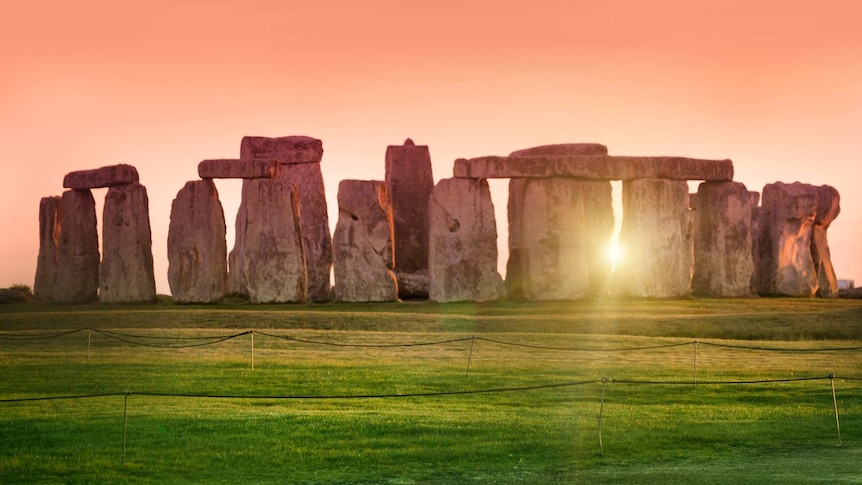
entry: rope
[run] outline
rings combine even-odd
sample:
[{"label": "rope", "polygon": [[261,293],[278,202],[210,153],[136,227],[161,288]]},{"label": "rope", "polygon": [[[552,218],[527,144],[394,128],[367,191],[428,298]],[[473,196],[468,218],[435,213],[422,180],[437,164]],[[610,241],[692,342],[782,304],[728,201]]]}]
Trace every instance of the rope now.
[{"label": "rope", "polygon": [[514,343],[481,337],[474,337],[478,340],[503,345],[529,348],[546,350],[569,351],[594,352],[621,352],[660,349],[683,346],[687,345],[691,345],[695,342],[688,342],[641,347],[623,348],[606,348],[584,347],[556,347]]},{"label": "rope", "polygon": [[769,347],[755,346],[737,345],[714,343],[700,341],[700,345],[705,345],[723,348],[730,348],[748,350],[784,352],[812,353],[823,352],[851,351],[862,350],[862,346],[850,347],[813,348],[806,349],[802,348],[789,348]]},{"label": "rope", "polygon": [[42,334],[0,334],[0,340],[22,341],[55,338],[62,337],[86,330],[87,329],[76,329],[72,330]]},{"label": "rope", "polygon": [[215,340],[208,342],[193,344],[183,344],[179,345],[171,344],[154,344],[139,342],[120,336],[122,334],[116,334],[102,330],[92,329],[95,332],[112,339],[135,345],[154,348],[190,348],[207,346],[216,344],[242,336],[252,333],[252,331],[248,331],[237,334],[217,337],[211,337],[208,339],[215,339]]},{"label": "rope", "polygon": [[255,334],[281,339],[294,342],[318,345],[342,347],[373,348],[415,347],[447,344],[472,340],[474,337],[469,337],[439,341],[427,342],[402,343],[396,344],[358,344],[340,343],[319,341],[272,334],[264,332],[254,331]]}]

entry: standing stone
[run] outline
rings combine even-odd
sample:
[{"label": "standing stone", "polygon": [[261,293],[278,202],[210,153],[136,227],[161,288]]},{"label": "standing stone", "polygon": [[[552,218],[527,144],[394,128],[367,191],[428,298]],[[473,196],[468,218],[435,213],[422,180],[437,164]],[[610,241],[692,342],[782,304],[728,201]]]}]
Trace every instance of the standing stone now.
[{"label": "standing stone", "polygon": [[817,188],[817,212],[812,230],[812,239],[811,246],[813,262],[817,272],[818,285],[817,296],[828,298],[838,297],[838,283],[832,263],[827,238],[827,231],[831,223],[840,213],[840,197],[838,191],[830,186],[823,185]]},{"label": "standing stone", "polygon": [[58,269],[59,246],[61,235],[61,197],[57,196],[45,197],[40,200],[39,215],[40,242],[34,288],[34,299],[42,301],[51,301],[53,297],[53,290]]},{"label": "standing stone", "polygon": [[[281,165],[277,179],[288,181],[295,185],[299,199],[299,207],[303,216],[301,220],[304,251],[307,267],[307,287],[308,299],[317,302],[327,301],[331,298],[330,291],[330,280],[332,264],[332,245],[324,186],[320,163],[323,153],[322,141],[306,136],[293,136],[274,138],[245,136],[241,144],[241,159],[276,159]],[[231,256],[231,272],[239,275],[244,274],[243,232],[237,232],[235,246]],[[240,276],[231,276],[231,290],[240,293],[247,293]],[[248,209],[241,203],[237,218],[237,226],[239,230],[240,221],[249,216],[241,212]],[[243,187],[251,181],[246,180]]]},{"label": "standing stone", "polygon": [[705,182],[700,184],[696,197],[697,203],[692,202],[693,216],[692,220],[694,243],[694,273],[692,283],[692,291],[696,294],[721,297],[742,297],[751,295],[751,279],[755,269],[752,254],[752,211],[756,203],[744,185],[738,182]]},{"label": "standing stone", "polygon": [[691,292],[693,253],[689,224],[689,196],[687,182],[679,180],[659,179],[635,179],[623,182],[623,217],[620,240],[625,256],[618,266],[615,277],[623,293],[630,296],[656,298],[685,296]]},{"label": "standing stone", "polygon": [[244,179],[241,189],[241,197],[235,221],[235,238],[234,247],[230,252],[228,256],[229,271],[228,276],[228,293],[238,295],[248,295],[248,286],[245,277],[245,241],[246,237],[248,213],[247,204],[247,197],[248,181]]},{"label": "standing stone", "polygon": [[221,301],[225,293],[227,275],[226,260],[225,222],[223,211],[215,185],[212,179],[187,182],[178,193],[172,204],[168,236],[168,280],[174,300],[181,303],[209,303]]},{"label": "standing stone", "polygon": [[812,256],[811,248],[812,230],[817,213],[817,187],[799,183],[787,184],[779,183],[765,185],[762,195],[762,206],[759,212],[760,238],[758,246],[758,290],[761,295],[778,295],[812,297],[817,290],[818,284],[817,273]]},{"label": "standing stone", "polygon": [[[610,264],[607,255],[614,228],[614,215],[612,201],[612,189],[609,181],[579,181],[572,179],[557,178],[557,185],[565,183],[578,185],[582,193],[583,225],[582,233],[585,240],[585,251],[582,260],[586,262],[588,269],[588,291],[593,294],[601,294],[606,293],[610,274]],[[506,283],[508,298],[523,298],[523,239],[522,230],[523,220],[534,217],[533,213],[524,213],[525,189],[527,181],[538,179],[512,178],[509,183],[508,213],[509,229],[508,241],[509,245],[509,258],[507,262]],[[601,144],[589,143],[576,143],[540,146],[511,152],[510,157],[564,157],[598,155],[608,155],[607,147]],[[563,207],[554,207],[553,210],[565,212]]]},{"label": "standing stone", "polygon": [[402,280],[415,280],[417,275],[427,275],[428,263],[428,200],[434,187],[430,154],[428,146],[416,146],[409,137],[402,146],[387,146],[385,160],[385,179],[389,187],[392,203],[395,239],[395,272],[399,280],[399,293],[402,298],[426,298],[428,293],[427,287],[413,288],[413,285],[401,285]]},{"label": "standing stone", "polygon": [[398,287],[393,269],[395,262],[393,247],[394,232],[393,227],[393,213],[388,186],[384,181],[342,180],[339,185],[338,196],[339,216],[333,239],[335,290],[335,300],[351,302],[392,301],[398,299]]},{"label": "standing stone", "polygon": [[578,180],[561,178],[527,179],[524,185],[523,213],[520,230],[521,242],[520,254],[524,296],[530,300],[571,300],[583,298],[589,294],[590,285],[584,210],[584,193]]},{"label": "standing stone", "polygon": [[103,213],[103,255],[100,267],[100,280],[99,295],[100,301],[105,303],[154,301],[156,294],[153,266],[152,241],[148,207],[148,198],[146,188],[137,182],[129,185],[111,186],[106,196]]},{"label": "standing stone", "polygon": [[247,181],[243,190],[247,209],[244,254],[243,278],[247,286],[249,300],[254,303],[306,302],[308,293],[308,283],[302,234],[299,201],[296,189],[289,181],[278,179],[255,179]]},{"label": "standing stone", "polygon": [[57,272],[53,290],[52,301],[64,303],[78,303],[96,300],[99,284],[99,253],[95,201],[90,189],[74,189],[66,191],[62,194],[60,224],[61,228],[58,249]]},{"label": "standing stone", "polygon": [[439,181],[433,190],[429,203],[429,299],[439,302],[462,301],[488,301],[498,299],[503,293],[503,282],[497,270],[496,222],[488,182],[483,179],[457,179],[451,178]]}]

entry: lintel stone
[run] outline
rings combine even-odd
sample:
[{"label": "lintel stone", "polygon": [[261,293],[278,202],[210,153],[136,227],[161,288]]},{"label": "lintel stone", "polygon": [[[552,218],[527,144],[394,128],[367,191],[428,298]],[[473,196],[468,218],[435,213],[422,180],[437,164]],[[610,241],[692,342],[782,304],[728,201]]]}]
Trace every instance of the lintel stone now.
[{"label": "lintel stone", "polygon": [[628,180],[648,178],[683,180],[725,181],[733,179],[733,166],[731,160],[712,160],[677,157],[651,157],[592,155],[581,156],[521,156],[511,157],[493,156],[456,160],[454,166],[454,177],[459,178],[526,178],[569,177],[586,180]]},{"label": "lintel stone", "polygon": [[63,188],[85,190],[83,189],[101,188],[121,185],[125,185],[139,182],[139,176],[135,167],[127,164],[117,164],[96,169],[76,171],[68,173],[64,178],[63,184]]},{"label": "lintel stone", "polygon": [[279,172],[279,162],[274,159],[225,159],[205,160],[200,162],[198,166],[198,173],[201,179],[243,179],[266,178],[275,178]]}]

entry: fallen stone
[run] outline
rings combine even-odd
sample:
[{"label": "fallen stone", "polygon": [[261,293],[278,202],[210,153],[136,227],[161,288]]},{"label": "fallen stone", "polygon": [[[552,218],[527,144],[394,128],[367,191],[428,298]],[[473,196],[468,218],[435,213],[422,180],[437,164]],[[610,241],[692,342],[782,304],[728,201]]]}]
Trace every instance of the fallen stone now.
[{"label": "fallen stone", "polygon": [[689,225],[689,198],[688,187],[685,181],[661,179],[637,179],[623,182],[623,219],[619,242],[625,256],[616,266],[615,280],[623,294],[636,297],[659,298],[686,296],[691,292],[693,251]]},{"label": "fallen stone", "polygon": [[[387,146],[385,161],[385,180],[388,185],[392,204],[395,240],[395,270],[397,275],[404,275],[428,270],[428,201],[434,186],[430,154],[428,146],[417,146],[408,138],[402,146]],[[427,287],[417,293],[412,291],[413,285],[398,286],[401,298],[427,297]]]},{"label": "fallen stone", "polygon": [[180,303],[211,303],[220,301],[225,294],[227,277],[226,258],[225,224],[223,211],[216,188],[212,180],[188,181],[177,195],[172,204],[168,236],[168,281],[174,300]]},{"label": "fallen stone", "polygon": [[335,300],[346,302],[394,301],[398,299],[398,288],[395,275],[392,270],[395,264],[394,247],[393,214],[388,185],[382,181],[343,180],[339,183],[338,196],[339,216],[333,239],[335,290]]},{"label": "fallen stone", "polygon": [[61,197],[57,196],[53,196],[40,199],[39,214],[40,242],[34,287],[33,291],[35,299],[41,301],[51,301],[58,268],[59,247],[61,235]]},{"label": "fallen stone", "polygon": [[306,302],[308,295],[308,282],[300,219],[299,200],[296,189],[290,182],[280,179],[251,179],[246,181],[243,192],[246,197],[247,216],[244,249],[243,278],[247,286],[249,300],[253,303],[271,303]]},{"label": "fallen stone", "polygon": [[399,293],[399,298],[404,299],[427,299],[429,294],[429,274],[428,269],[411,273],[401,273],[395,272]]},{"label": "fallen stone", "polygon": [[812,242],[811,247],[813,263],[816,269],[818,282],[817,297],[832,298],[838,297],[838,281],[831,260],[831,254],[828,244],[827,231],[831,224],[840,212],[840,197],[838,191],[830,186],[825,185],[817,187],[817,212],[812,229]]},{"label": "fallen stone", "polygon": [[247,160],[237,159],[219,159],[215,160],[205,160],[200,162],[198,166],[198,173],[201,179],[242,179],[265,178],[273,178],[278,175],[280,166],[279,162],[275,159],[251,159]]},{"label": "fallen stone", "polygon": [[[307,267],[307,296],[311,301],[318,302],[331,300],[330,279],[332,267],[332,244],[323,178],[319,163],[323,154],[322,141],[313,138],[300,136],[278,138],[250,137],[243,138],[241,149],[241,159],[268,158],[276,158],[282,165],[277,179],[284,180],[294,184],[298,192],[304,250]],[[243,267],[242,254],[238,252],[232,258],[239,268]],[[243,246],[242,233],[237,233],[234,251]],[[238,223],[243,216],[238,213],[237,218]],[[240,290],[242,281],[237,283]]]},{"label": "fallen stone", "polygon": [[323,149],[321,140],[306,136],[293,136],[270,138],[271,137],[245,136],[241,142],[241,159],[245,160],[257,158],[270,159],[276,159],[281,165],[311,163],[318,163],[322,161]]},{"label": "fallen stone", "polygon": [[733,166],[731,160],[709,160],[675,157],[643,157],[596,155],[582,156],[530,156],[502,157],[496,156],[456,160],[454,166],[454,176],[460,178],[525,178],[570,177],[588,180],[626,180],[656,178],[676,180],[733,180]]},{"label": "fallen stone", "polygon": [[137,302],[146,302],[155,300],[156,294],[153,264],[151,231],[146,188],[139,183],[110,187],[104,203],[102,225],[103,252],[100,270],[99,300],[104,303]]},{"label": "fallen stone", "polygon": [[57,270],[51,301],[63,303],[80,303],[98,300],[99,266],[100,258],[95,207],[95,201],[90,190],[84,189],[66,190],[61,197],[60,234],[58,249]]},{"label": "fallen stone", "polygon": [[811,242],[812,230],[817,213],[817,190],[814,186],[799,183],[787,184],[779,183],[765,185],[762,194],[762,206],[759,212],[759,226],[760,230],[758,246],[758,292],[762,295],[776,295],[810,297],[815,295],[818,287],[818,277],[811,251]]},{"label": "fallen stone", "polygon": [[754,272],[752,218],[752,211],[757,203],[757,198],[752,196],[743,184],[738,182],[705,182],[700,184],[696,198],[692,199],[692,220],[694,243],[694,272],[692,282],[692,290],[694,294],[719,297],[744,297],[752,295],[751,283]]},{"label": "fallen stone", "polygon": [[63,187],[71,189],[82,189],[101,188],[129,184],[139,182],[139,176],[135,167],[127,164],[118,164],[91,170],[74,171],[67,174],[64,178]]},{"label": "fallen stone", "polygon": [[497,270],[496,222],[488,184],[486,180],[455,179],[442,179],[433,189],[429,204],[429,299],[438,302],[463,301],[489,301],[499,299],[503,293],[503,282]]}]

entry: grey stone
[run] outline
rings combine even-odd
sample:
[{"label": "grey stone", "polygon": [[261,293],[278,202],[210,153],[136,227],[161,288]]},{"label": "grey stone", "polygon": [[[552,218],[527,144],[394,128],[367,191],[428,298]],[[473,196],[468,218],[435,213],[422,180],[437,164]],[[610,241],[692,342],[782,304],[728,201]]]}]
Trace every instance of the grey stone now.
[{"label": "grey stone", "polygon": [[812,229],[812,242],[811,246],[813,262],[817,273],[818,285],[817,296],[828,298],[838,298],[838,281],[831,260],[831,255],[828,243],[827,233],[828,229],[840,212],[840,197],[838,191],[830,186],[825,185],[817,187],[817,212]]},{"label": "grey stone", "polygon": [[139,183],[110,187],[105,200],[102,223],[103,254],[100,269],[99,300],[105,303],[154,301],[156,294],[152,250],[152,240],[146,188]]},{"label": "grey stone", "polygon": [[[330,287],[330,279],[332,267],[332,241],[329,229],[329,222],[323,178],[319,163],[323,155],[322,141],[313,138],[302,136],[276,138],[254,137],[243,137],[241,151],[241,159],[274,158],[281,162],[280,172],[277,179],[290,182],[296,187],[299,200],[299,207],[301,214],[302,233],[307,270],[307,298],[316,302],[326,301],[331,298]],[[241,274],[244,264],[241,249],[244,245],[242,232],[237,232],[237,237],[231,257],[231,273],[235,272],[233,263]],[[239,293],[246,293],[243,289],[243,282],[232,276],[231,289]],[[237,225],[248,216],[238,212]],[[247,209],[241,202],[240,212]]]},{"label": "grey stone", "polygon": [[[399,276],[428,270],[428,201],[434,186],[430,154],[428,146],[417,146],[408,138],[402,146],[387,146],[385,161],[385,179],[388,184],[392,201],[395,241],[395,271]],[[423,292],[421,287],[413,285],[398,286],[401,298],[427,297],[427,287]],[[413,287],[420,291],[414,293]]]},{"label": "grey stone", "polygon": [[75,171],[67,174],[64,178],[63,187],[73,189],[85,189],[109,187],[113,186],[129,184],[139,182],[139,176],[135,167],[127,164],[118,164],[90,170]]},{"label": "grey stone", "polygon": [[762,191],[762,206],[759,213],[758,272],[758,290],[761,295],[777,295],[811,297],[816,293],[818,286],[817,270],[814,264],[811,251],[811,240],[812,230],[817,213],[817,190],[814,186],[798,183],[788,184],[780,183],[767,184]]},{"label": "grey stone", "polygon": [[637,297],[660,298],[684,296],[690,294],[693,262],[693,251],[689,223],[689,198],[688,187],[685,181],[661,179],[637,179],[623,182],[623,217],[620,239],[623,255],[622,261],[618,262],[615,277],[616,283],[624,294]]},{"label": "grey stone", "polygon": [[57,196],[45,197],[40,200],[39,213],[40,242],[33,294],[36,300],[49,301],[53,300],[53,291],[58,269],[59,247],[61,235],[61,197]]},{"label": "grey stone", "polygon": [[461,178],[524,178],[569,177],[587,180],[626,180],[656,178],[679,180],[733,180],[733,166],[731,160],[708,160],[677,157],[643,157],[596,155],[584,155],[582,156],[516,156],[504,157],[494,156],[456,160],[454,166],[454,176]]},{"label": "grey stone", "polygon": [[588,296],[590,287],[584,210],[584,193],[578,180],[559,178],[527,179],[524,186],[524,209],[521,221],[521,262],[524,296],[530,300],[575,300]]},{"label": "grey stone", "polygon": [[99,283],[99,266],[100,258],[95,207],[95,201],[89,189],[74,189],[65,191],[62,196],[60,223],[61,228],[58,248],[57,271],[51,301],[65,303],[79,303],[97,300]]},{"label": "grey stone", "polygon": [[741,182],[705,182],[700,184],[696,198],[697,203],[691,203],[693,211],[694,269],[692,284],[692,292],[699,295],[722,297],[743,297],[752,295],[751,280],[754,273],[752,218],[752,211],[756,205],[757,201]]},{"label": "grey stone", "polygon": [[241,142],[241,153],[240,158],[244,160],[253,158],[276,159],[282,165],[290,164],[317,163],[322,162],[323,148],[321,140],[306,136],[267,137],[251,136],[244,136]]},{"label": "grey stone", "polygon": [[398,299],[398,288],[395,275],[392,270],[395,264],[394,247],[393,213],[388,186],[384,181],[342,180],[339,185],[338,196],[339,216],[333,239],[334,255],[335,296],[337,301],[356,302],[393,301]]},{"label": "grey stone", "polygon": [[201,161],[198,165],[198,174],[203,179],[212,179],[216,178],[229,179],[275,178],[279,172],[280,164],[275,158],[269,159],[250,159],[246,160],[238,159],[223,159],[207,160]]},{"label": "grey stone", "polygon": [[598,155],[608,155],[608,150],[605,145],[594,143],[571,143],[567,144],[556,144],[533,147],[512,152],[509,157],[558,157],[575,156]]},{"label": "grey stone", "polygon": [[300,216],[299,200],[296,189],[290,182],[280,179],[252,179],[246,181],[243,190],[246,197],[247,216],[244,246],[243,278],[246,284],[249,298],[252,303],[271,303],[306,302],[308,295],[308,282]]},{"label": "grey stone", "polygon": [[429,204],[429,299],[438,302],[461,301],[488,301],[500,298],[503,293],[503,282],[497,270],[496,221],[487,180],[455,179],[442,179],[433,189]]},{"label": "grey stone", "polygon": [[168,280],[174,300],[181,303],[211,303],[220,301],[225,294],[227,277],[226,258],[225,224],[223,211],[216,188],[212,180],[190,181],[179,191],[172,204],[168,236]]}]

